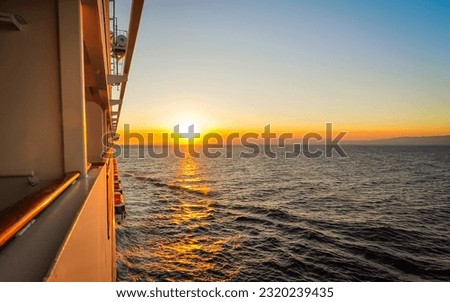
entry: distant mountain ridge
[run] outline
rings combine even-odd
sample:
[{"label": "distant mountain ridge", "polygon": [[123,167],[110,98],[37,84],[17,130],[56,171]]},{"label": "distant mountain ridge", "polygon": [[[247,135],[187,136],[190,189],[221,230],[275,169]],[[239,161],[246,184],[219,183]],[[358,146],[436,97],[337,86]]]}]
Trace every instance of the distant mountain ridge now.
[{"label": "distant mountain ridge", "polygon": [[446,135],[442,136],[433,136],[411,137],[400,137],[385,139],[370,140],[360,141],[343,141],[343,144],[371,145],[450,145],[450,135]]}]

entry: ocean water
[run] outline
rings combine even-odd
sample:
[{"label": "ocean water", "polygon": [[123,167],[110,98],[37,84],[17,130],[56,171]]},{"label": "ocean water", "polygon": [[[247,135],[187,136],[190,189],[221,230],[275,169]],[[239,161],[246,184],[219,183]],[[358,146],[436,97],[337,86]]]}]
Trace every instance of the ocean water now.
[{"label": "ocean water", "polygon": [[163,158],[137,158],[138,147],[131,148],[131,159],[118,158],[128,215],[124,223],[117,228],[118,260],[118,279],[124,281],[435,281],[439,280],[450,281],[450,147],[428,146],[344,146],[349,158],[319,158],[273,159],[262,156],[252,159]]}]

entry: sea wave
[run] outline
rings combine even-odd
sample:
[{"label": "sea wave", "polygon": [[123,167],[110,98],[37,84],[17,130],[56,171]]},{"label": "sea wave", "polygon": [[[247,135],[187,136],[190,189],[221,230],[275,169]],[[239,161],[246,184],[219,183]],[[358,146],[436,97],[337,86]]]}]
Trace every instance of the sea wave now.
[{"label": "sea wave", "polygon": [[348,159],[292,160],[273,160],[265,158],[252,160],[226,159],[150,159],[118,159],[129,218],[117,229],[118,257],[118,279],[126,281],[450,281],[450,182],[450,151],[448,147],[424,147],[355,147],[347,147]]}]

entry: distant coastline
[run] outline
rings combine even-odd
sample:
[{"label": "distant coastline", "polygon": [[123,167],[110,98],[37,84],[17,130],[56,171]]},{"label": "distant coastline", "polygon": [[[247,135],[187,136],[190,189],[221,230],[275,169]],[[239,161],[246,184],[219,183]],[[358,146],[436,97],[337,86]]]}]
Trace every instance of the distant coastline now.
[{"label": "distant coastline", "polygon": [[[443,135],[441,136],[431,136],[409,137],[398,137],[382,139],[368,140],[345,140],[345,138],[339,142],[339,144],[346,145],[395,145],[416,146],[414,145],[423,146],[429,145],[434,146],[450,146],[450,135]],[[254,140],[249,141],[253,144],[245,145],[243,146],[248,146],[254,144],[260,146],[264,145],[263,141],[260,139]],[[286,145],[299,144],[303,143],[301,139],[295,139],[286,142]],[[140,146],[160,146],[158,147],[165,146],[159,142],[152,144],[144,143]],[[323,145],[325,141],[317,141],[313,139],[309,143],[312,145]],[[116,145],[122,147],[129,146],[138,146],[138,144],[126,144],[120,143]],[[275,138],[270,145],[277,145]],[[230,145],[240,145],[234,142],[234,143]],[[173,144],[169,144],[169,146],[173,146]],[[224,146],[228,145],[225,142]]]},{"label": "distant coastline", "polygon": [[411,137],[400,137],[385,139],[370,140],[346,141],[342,141],[342,144],[349,145],[444,145],[446,146],[450,145],[450,135],[446,135],[442,136],[433,136]]}]

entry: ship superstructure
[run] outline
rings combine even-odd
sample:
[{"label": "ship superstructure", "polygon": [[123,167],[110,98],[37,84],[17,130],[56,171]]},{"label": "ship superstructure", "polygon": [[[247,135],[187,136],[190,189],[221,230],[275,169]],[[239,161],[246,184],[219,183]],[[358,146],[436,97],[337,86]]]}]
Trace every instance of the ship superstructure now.
[{"label": "ship superstructure", "polygon": [[0,83],[1,144],[0,153],[0,281],[111,281],[116,280],[115,203],[121,204],[121,189],[112,150],[115,132],[117,128],[132,60],[143,7],[143,0],[131,0],[129,27],[123,32],[116,28],[114,1],[104,0],[1,0],[0,5],[0,52],[1,62]]}]

